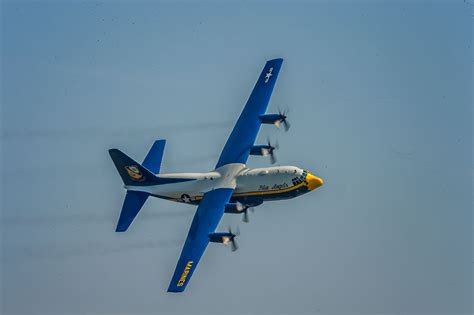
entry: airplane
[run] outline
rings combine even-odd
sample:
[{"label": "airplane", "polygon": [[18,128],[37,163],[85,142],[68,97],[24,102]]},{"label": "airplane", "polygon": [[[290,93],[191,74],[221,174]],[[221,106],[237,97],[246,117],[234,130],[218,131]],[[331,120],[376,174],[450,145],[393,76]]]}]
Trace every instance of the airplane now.
[{"label": "airplane", "polygon": [[159,173],[166,140],[156,140],[142,163],[138,163],[118,149],[110,149],[109,153],[124,183],[126,194],[115,232],[126,232],[149,196],[190,204],[198,206],[176,267],[168,288],[168,292],[183,292],[188,284],[209,242],[231,245],[233,252],[238,248],[234,238],[240,234],[232,231],[216,232],[217,227],[224,213],[243,214],[243,220],[248,223],[248,210],[267,201],[290,199],[314,190],[323,185],[323,180],[306,170],[293,166],[278,166],[252,169],[246,166],[249,155],[268,156],[275,163],[274,151],[278,147],[270,143],[255,145],[257,135],[262,124],[272,124],[278,127],[284,125],[286,132],[290,126],[287,120],[286,113],[266,114],[266,110],[282,64],[282,58],[267,61],[242,112],[233,129],[222,151],[214,170],[201,173]]}]

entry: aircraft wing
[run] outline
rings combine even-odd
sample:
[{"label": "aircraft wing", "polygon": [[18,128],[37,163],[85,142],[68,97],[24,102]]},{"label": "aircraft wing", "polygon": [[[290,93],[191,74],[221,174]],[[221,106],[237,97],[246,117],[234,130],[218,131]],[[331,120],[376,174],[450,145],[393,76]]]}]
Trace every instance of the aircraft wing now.
[{"label": "aircraft wing", "polygon": [[[220,220],[224,213],[225,206],[229,201],[234,189],[227,185],[226,188],[216,188],[204,194],[195,215],[167,292],[180,292],[184,291],[193,273],[209,242],[209,234],[215,232]],[[237,163],[245,164],[247,160],[258,133],[261,123],[259,116],[264,114],[268,105],[283,59],[273,59],[266,63],[244,108],[225,145],[215,169],[228,164]]]},{"label": "aircraft wing", "polygon": [[214,232],[220,220],[224,213],[225,204],[228,203],[233,192],[233,188],[218,188],[204,194],[204,196],[198,207],[192,223],[173,276],[167,292],[182,292],[186,287],[195,269],[209,242],[208,235]]},{"label": "aircraft wing", "polygon": [[259,116],[265,114],[269,101],[281,67],[283,59],[273,59],[266,63],[244,108],[231,134],[226,143],[216,166],[216,168],[232,163],[240,163],[245,164],[248,158],[251,148],[254,144],[261,124]]}]

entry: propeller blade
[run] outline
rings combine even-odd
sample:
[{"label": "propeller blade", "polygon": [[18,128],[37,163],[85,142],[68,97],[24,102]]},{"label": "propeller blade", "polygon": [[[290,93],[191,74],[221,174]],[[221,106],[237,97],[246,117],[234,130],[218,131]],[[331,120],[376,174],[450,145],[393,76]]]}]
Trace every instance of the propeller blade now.
[{"label": "propeller blade", "polygon": [[279,145],[277,141],[275,144],[275,146],[272,145],[269,137],[267,137],[267,144],[269,148],[268,151],[268,155],[270,155],[270,158],[271,164],[275,164],[276,160],[275,156],[274,155],[274,150],[279,149]]},{"label": "propeller blade", "polygon": [[240,234],[240,229],[238,225],[236,228],[236,230],[234,234],[232,231],[230,225],[228,227],[228,231],[231,237],[239,236]]},{"label": "propeller blade", "polygon": [[249,221],[248,211],[246,210],[245,209],[243,216],[243,222],[248,223]]},{"label": "propeller blade", "polygon": [[282,112],[281,111],[279,108],[279,114],[281,118],[280,122],[279,120],[279,125],[281,122],[284,126],[285,133],[286,132],[289,130],[290,126],[289,122],[287,120],[287,116],[289,112],[289,109],[286,110]]},{"label": "propeller blade", "polygon": [[276,162],[276,158],[273,152],[273,150],[270,155],[270,160],[271,164],[275,164]]},{"label": "propeller blade", "polygon": [[234,252],[239,248],[237,244],[234,239],[233,237],[231,243],[231,248],[232,252]]},{"label": "propeller blade", "polygon": [[247,207],[244,212],[243,217],[243,222],[248,223],[249,221],[249,216],[248,211],[250,210],[253,214],[255,211],[254,207]]},{"label": "propeller blade", "polygon": [[290,128],[291,125],[289,123],[286,119],[286,117],[283,121],[284,129],[286,133]]}]

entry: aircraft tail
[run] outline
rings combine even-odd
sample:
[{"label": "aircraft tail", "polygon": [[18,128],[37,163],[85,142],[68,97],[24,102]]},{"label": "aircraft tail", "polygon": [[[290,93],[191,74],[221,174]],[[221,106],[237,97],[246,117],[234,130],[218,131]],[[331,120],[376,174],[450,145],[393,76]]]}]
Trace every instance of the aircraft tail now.
[{"label": "aircraft tail", "polygon": [[119,150],[117,149],[110,149],[109,153],[123,181],[126,186],[146,186],[158,184],[159,180],[152,172]]},{"label": "aircraft tail", "polygon": [[162,178],[155,175],[159,173],[165,145],[165,140],[156,140],[142,164],[135,161],[124,153],[117,149],[110,149],[109,153],[125,185],[125,186],[133,187],[132,190],[128,190],[125,198],[116,231],[121,232],[126,231],[144,204],[150,194],[143,191],[139,191],[140,187],[176,183],[196,180],[193,178],[174,178],[166,177]]},{"label": "aircraft tail", "polygon": [[[159,174],[165,144],[165,140],[156,140],[143,162],[143,166],[132,159],[118,149],[110,149],[109,153],[125,185],[132,186],[142,186],[153,185],[163,183],[152,173]],[[131,224],[146,201],[149,195],[148,193],[139,191],[133,191],[129,190],[126,194],[116,229],[116,232],[125,232]]]}]

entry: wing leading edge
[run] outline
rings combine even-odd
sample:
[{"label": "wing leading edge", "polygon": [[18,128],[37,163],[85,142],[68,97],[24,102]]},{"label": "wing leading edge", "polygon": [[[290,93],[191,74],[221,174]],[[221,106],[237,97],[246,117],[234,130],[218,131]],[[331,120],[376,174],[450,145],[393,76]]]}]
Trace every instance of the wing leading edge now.
[{"label": "wing leading edge", "polygon": [[216,168],[232,163],[240,163],[245,164],[249,156],[250,150],[256,139],[261,123],[259,116],[265,113],[274,87],[283,61],[284,60],[280,58],[267,61],[243,110],[226,143],[216,166]]},{"label": "wing leading edge", "polygon": [[220,220],[224,213],[225,204],[228,203],[233,192],[233,188],[219,188],[205,193],[203,198],[198,207],[192,223],[173,276],[167,292],[180,292],[184,291],[193,273],[209,242],[208,235],[214,232]]}]

